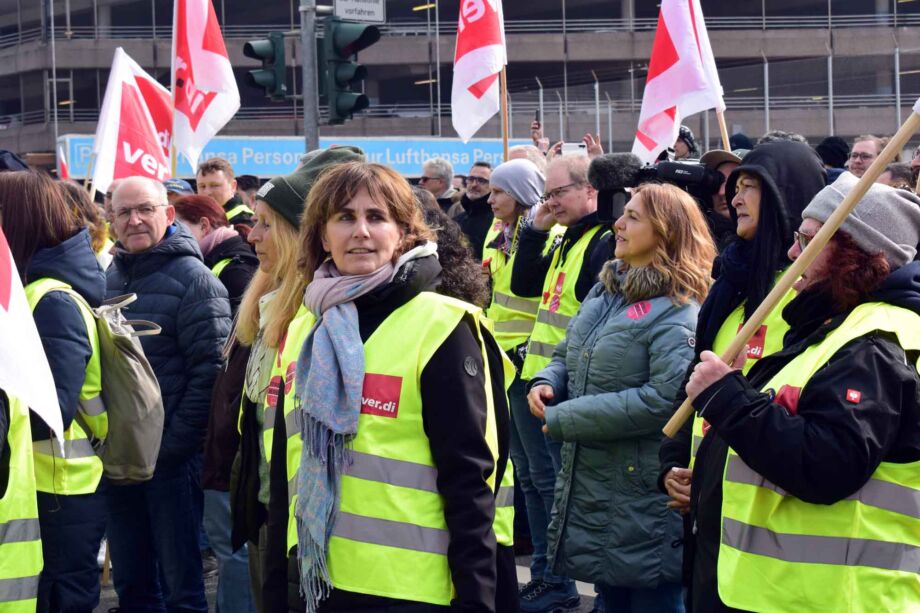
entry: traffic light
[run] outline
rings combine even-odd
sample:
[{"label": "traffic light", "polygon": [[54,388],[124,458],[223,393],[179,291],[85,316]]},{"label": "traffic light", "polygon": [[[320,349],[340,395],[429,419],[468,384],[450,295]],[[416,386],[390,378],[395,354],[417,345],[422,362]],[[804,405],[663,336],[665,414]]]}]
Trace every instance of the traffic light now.
[{"label": "traffic light", "polygon": [[360,92],[359,84],[368,77],[367,68],[353,61],[358,52],[376,43],[380,38],[380,30],[375,26],[344,21],[335,17],[327,17],[324,21],[324,37],[319,65],[321,66],[320,84],[321,92],[326,98],[329,110],[329,124],[340,124],[351,118],[354,113],[365,109],[370,105],[367,96]]},{"label": "traffic light", "polygon": [[284,100],[287,92],[285,81],[285,69],[284,36],[282,32],[270,32],[267,39],[261,39],[249,41],[244,44],[243,50],[244,56],[262,61],[262,68],[250,70],[247,75],[247,82],[250,86],[264,88],[266,97],[279,101]]}]

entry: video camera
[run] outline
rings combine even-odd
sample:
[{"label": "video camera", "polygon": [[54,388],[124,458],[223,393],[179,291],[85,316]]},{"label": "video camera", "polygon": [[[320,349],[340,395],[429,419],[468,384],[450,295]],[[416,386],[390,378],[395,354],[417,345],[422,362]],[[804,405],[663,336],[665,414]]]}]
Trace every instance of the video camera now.
[{"label": "video camera", "polygon": [[588,175],[589,182],[597,191],[597,210],[600,221],[604,223],[613,223],[623,214],[624,208],[631,195],[627,190],[645,182],[664,182],[673,184],[688,192],[705,211],[711,206],[711,196],[717,193],[724,179],[722,174],[705,166],[698,161],[663,161],[655,165],[643,165],[637,156],[631,153],[613,153],[596,157],[590,164]]}]

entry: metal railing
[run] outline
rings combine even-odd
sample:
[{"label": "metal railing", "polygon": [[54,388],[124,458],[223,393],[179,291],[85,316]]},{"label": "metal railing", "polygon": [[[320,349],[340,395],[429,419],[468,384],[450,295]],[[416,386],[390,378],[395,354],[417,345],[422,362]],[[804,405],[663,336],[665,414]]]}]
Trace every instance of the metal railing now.
[{"label": "metal railing", "polygon": [[[538,20],[509,20],[505,22],[505,31],[510,34],[544,33],[557,34],[567,31],[571,33],[649,31],[656,29],[657,18],[620,19],[569,19],[564,22],[560,19]],[[709,30],[770,29],[827,29],[828,16],[708,17],[706,21]],[[68,30],[61,26],[56,27],[55,34],[60,39],[170,39],[172,31],[171,25],[145,25],[141,26],[74,26]],[[920,27],[920,14],[887,14],[833,15],[830,20],[831,28],[886,27]],[[425,36],[436,27],[418,19],[395,19],[379,27],[384,36]],[[298,31],[299,24],[279,24],[241,25],[231,24],[221,27],[227,38],[246,38],[265,35],[268,31]],[[43,32],[39,26],[0,36],[0,49],[43,39]],[[446,19],[439,24],[439,34],[452,36],[456,31],[456,23]]]}]

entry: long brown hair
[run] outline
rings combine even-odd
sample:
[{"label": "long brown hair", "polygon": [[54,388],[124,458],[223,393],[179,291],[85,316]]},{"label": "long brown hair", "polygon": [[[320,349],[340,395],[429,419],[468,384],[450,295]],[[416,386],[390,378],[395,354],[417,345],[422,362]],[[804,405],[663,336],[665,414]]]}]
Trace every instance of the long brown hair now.
[{"label": "long brown hair", "polygon": [[321,240],[328,220],[351,201],[363,188],[375,202],[386,207],[389,214],[404,233],[402,244],[394,254],[395,258],[423,241],[434,240],[433,234],[426,224],[408,182],[394,170],[383,165],[363,162],[349,162],[334,167],[324,172],[312,187],[308,196],[299,238],[301,249],[298,266],[305,281],[309,284],[318,268],[327,257]]},{"label": "long brown hair", "polygon": [[21,278],[25,282],[33,256],[38,250],[57,246],[77,233],[80,227],[71,212],[60,189],[49,176],[33,171],[0,172],[0,221]]},{"label": "long brown hair", "polygon": [[637,187],[637,192],[642,194],[645,211],[659,240],[650,266],[657,271],[668,284],[667,294],[675,303],[683,304],[691,300],[702,303],[708,293],[711,282],[711,271],[716,252],[707,224],[697,204],[689,194],[674,185],[649,183]]},{"label": "long brown hair", "polygon": [[94,252],[99,253],[103,248],[108,237],[108,227],[104,218],[102,209],[93,202],[87,190],[77,184],[67,181],[59,181],[57,184],[71,208],[73,214],[79,224],[88,227],[91,239],[91,245]]}]

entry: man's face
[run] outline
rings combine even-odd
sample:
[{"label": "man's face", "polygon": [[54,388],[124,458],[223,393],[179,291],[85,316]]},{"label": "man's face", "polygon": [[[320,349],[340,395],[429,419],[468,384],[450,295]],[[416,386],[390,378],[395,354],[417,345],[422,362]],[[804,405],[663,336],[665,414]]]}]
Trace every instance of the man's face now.
[{"label": "man's face", "polygon": [[875,142],[871,141],[862,141],[854,143],[849,160],[849,171],[858,177],[861,177],[878,155],[879,152]]},{"label": "man's face", "polygon": [[717,193],[712,195],[712,200],[713,210],[718,214],[730,220],[730,215],[727,202],[725,196],[725,190],[728,178],[732,172],[739,164],[732,162],[725,162],[718,166],[717,170],[724,178]]},{"label": "man's face", "polygon": [[146,251],[156,245],[163,237],[175,217],[175,209],[166,203],[158,200],[158,192],[146,181],[138,179],[129,179],[120,185],[113,195],[113,207],[114,224],[121,245],[128,251],[134,253]]},{"label": "man's face", "polygon": [[467,193],[470,199],[479,199],[489,194],[489,183],[492,171],[488,168],[480,166],[475,166],[471,168],[467,181]]},{"label": "man's face", "polygon": [[423,173],[419,181],[419,186],[424,189],[432,193],[436,198],[442,194],[447,188],[444,180],[434,175],[432,167],[427,166],[423,166]]},{"label": "man's face", "polygon": [[596,192],[589,184],[573,181],[567,167],[561,163],[554,163],[548,167],[545,184],[545,193],[547,197],[545,204],[553,214],[557,223],[563,226],[570,226],[575,224],[583,217],[596,210]]},{"label": "man's face", "polygon": [[229,179],[221,169],[211,173],[197,175],[197,190],[199,195],[209,196],[222,206],[233,197],[236,190],[236,180]]}]

